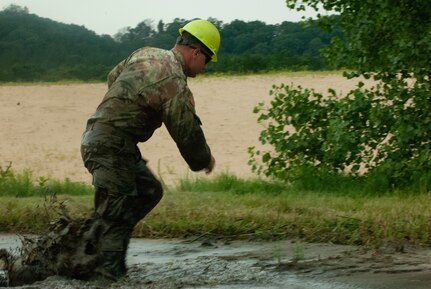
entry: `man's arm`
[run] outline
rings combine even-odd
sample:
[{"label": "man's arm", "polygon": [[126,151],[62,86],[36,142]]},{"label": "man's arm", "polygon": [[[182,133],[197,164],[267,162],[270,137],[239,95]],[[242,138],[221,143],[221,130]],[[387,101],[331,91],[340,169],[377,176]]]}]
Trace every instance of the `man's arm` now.
[{"label": "man's arm", "polygon": [[176,143],[182,156],[189,166],[192,171],[199,171],[205,169],[205,173],[210,173],[214,169],[215,160],[207,143],[203,132],[201,128],[201,122],[194,110],[191,92],[186,88],[185,93],[179,94],[165,102],[162,107],[162,119],[170,134]]}]

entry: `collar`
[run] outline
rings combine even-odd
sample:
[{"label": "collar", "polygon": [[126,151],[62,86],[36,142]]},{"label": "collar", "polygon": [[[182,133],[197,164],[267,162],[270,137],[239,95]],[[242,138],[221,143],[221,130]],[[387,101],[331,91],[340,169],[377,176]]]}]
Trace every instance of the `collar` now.
[{"label": "collar", "polygon": [[182,67],[182,69],[185,75],[188,75],[186,74],[186,70],[185,61],[183,55],[178,51],[174,50],[176,49],[171,49],[171,50],[173,53],[176,59],[178,60]]}]

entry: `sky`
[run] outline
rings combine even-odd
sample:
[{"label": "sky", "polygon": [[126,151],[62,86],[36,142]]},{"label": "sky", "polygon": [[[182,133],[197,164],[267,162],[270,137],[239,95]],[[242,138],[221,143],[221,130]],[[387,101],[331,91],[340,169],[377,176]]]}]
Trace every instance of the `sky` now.
[{"label": "sky", "polygon": [[128,27],[135,27],[139,23],[147,19],[153,20],[155,25],[161,20],[166,23],[170,23],[175,18],[191,19],[198,18],[206,19],[212,17],[227,23],[236,19],[246,21],[260,20],[268,24],[276,24],[284,21],[299,22],[302,16],[313,16],[312,13],[297,12],[287,8],[284,0],[163,0],[122,0],[118,1],[108,0],[0,0],[0,11],[12,4],[28,8],[30,13],[43,17],[68,24],[76,24],[82,26],[99,34],[113,35],[123,28]]}]

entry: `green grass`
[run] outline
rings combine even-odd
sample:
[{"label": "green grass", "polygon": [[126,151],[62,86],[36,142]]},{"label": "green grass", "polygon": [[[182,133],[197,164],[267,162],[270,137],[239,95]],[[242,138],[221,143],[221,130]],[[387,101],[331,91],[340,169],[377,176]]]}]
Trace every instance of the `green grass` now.
[{"label": "green grass", "polygon": [[281,238],[299,238],[307,241],[320,242],[331,242],[343,244],[378,244],[387,238],[408,238],[415,242],[426,245],[431,245],[429,220],[431,215],[431,210],[427,205],[431,200],[431,194],[419,194],[395,193],[374,196],[357,193],[355,188],[353,195],[348,191],[332,194],[326,190],[305,190],[282,184],[257,179],[245,180],[223,174],[211,181],[197,180],[183,180],[177,189],[171,192],[143,223],[137,227],[136,234],[141,235],[167,236],[174,235],[180,237],[205,234],[218,237],[276,239]]},{"label": "green grass", "polygon": [[[227,174],[222,174],[210,179],[184,179],[175,187],[167,189],[161,202],[147,217],[135,227],[134,237],[191,238],[203,237],[237,239],[300,239],[304,241],[367,245],[377,246],[387,238],[407,238],[416,243],[431,246],[430,205],[431,193],[389,193],[381,195],[358,194],[356,186],[346,187],[344,191],[339,188],[336,193],[331,193],[329,188],[315,189],[312,185],[311,189],[260,179],[243,179]],[[91,186],[70,181],[52,181],[44,179],[32,180],[30,172],[14,173],[10,170],[1,169],[0,178],[0,232],[40,233],[46,230],[50,221],[56,219],[65,206],[71,216],[78,217],[88,216],[92,209],[92,190]],[[55,197],[51,197],[51,193],[58,193]]]},{"label": "green grass", "polygon": [[22,198],[4,196],[0,198],[0,232],[23,233],[45,233],[51,221],[56,220],[61,213],[63,206],[66,206],[71,216],[78,217],[82,217],[87,216],[91,210],[92,200],[92,196],[65,196],[28,197]]},{"label": "green grass", "polygon": [[342,76],[344,70],[318,70],[314,71],[310,70],[301,70],[297,71],[287,70],[273,70],[269,71],[261,72],[239,73],[231,72],[225,73],[215,72],[211,73],[207,73],[199,75],[192,81],[200,81],[204,79],[211,78],[245,78],[251,76],[274,76],[297,77],[303,77],[313,75],[325,76],[330,75],[337,75]]},{"label": "green grass", "polygon": [[20,172],[16,172],[12,170],[10,165],[5,167],[0,167],[0,197],[6,196],[25,197],[30,197],[37,196],[42,197],[55,194],[58,195],[90,195],[92,192],[92,188],[85,184],[71,181],[69,178],[62,181],[49,179],[48,178],[40,177],[35,180],[32,175],[31,171],[27,170]]},{"label": "green grass", "polygon": [[198,179],[200,178],[193,179],[187,178],[180,180],[179,184],[176,189],[181,191],[200,192],[204,191],[227,192],[237,194],[251,194],[262,193],[266,195],[277,195],[288,188],[287,184],[281,182],[264,180],[262,179],[241,179],[233,175],[226,173],[218,174],[214,179],[209,180],[207,179]]}]

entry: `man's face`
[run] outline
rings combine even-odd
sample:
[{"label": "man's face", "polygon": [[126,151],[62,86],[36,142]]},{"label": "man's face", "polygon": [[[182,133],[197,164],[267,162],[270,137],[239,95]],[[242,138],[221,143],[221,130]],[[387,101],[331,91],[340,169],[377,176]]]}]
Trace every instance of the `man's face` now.
[{"label": "man's face", "polygon": [[199,74],[205,72],[205,67],[208,62],[210,62],[211,58],[210,56],[205,53],[202,49],[198,48],[194,48],[193,50],[191,62],[189,68],[189,77],[194,77]]}]

